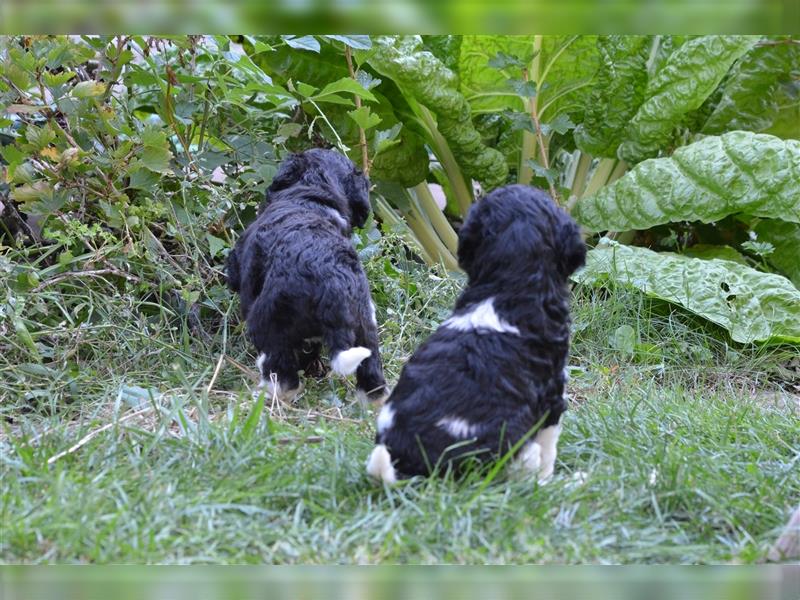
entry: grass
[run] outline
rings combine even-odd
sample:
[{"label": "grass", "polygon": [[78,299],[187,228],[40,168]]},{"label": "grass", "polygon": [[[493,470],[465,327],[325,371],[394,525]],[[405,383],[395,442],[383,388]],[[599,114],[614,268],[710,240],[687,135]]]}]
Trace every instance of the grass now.
[{"label": "grass", "polygon": [[[20,314],[42,360],[38,361],[8,316],[3,322],[0,363],[2,514],[0,557],[4,562],[351,563],[501,563],[760,562],[800,497],[798,398],[781,386],[781,367],[796,350],[732,347],[719,332],[687,315],[623,290],[576,292],[571,410],[566,415],[554,480],[547,485],[501,478],[487,485],[477,472],[464,481],[416,479],[390,489],[368,482],[363,467],[372,445],[374,415],[363,415],[345,385],[334,378],[312,383],[292,407],[251,399],[247,371],[254,362],[231,303],[222,302],[203,318],[208,340],[192,332],[187,315],[152,303],[145,305],[107,279],[65,279],[34,294],[13,291],[20,269],[0,262],[1,290],[26,306]],[[369,258],[388,378],[394,382],[406,357],[446,314],[459,288],[459,281],[414,265],[386,248]]]}]

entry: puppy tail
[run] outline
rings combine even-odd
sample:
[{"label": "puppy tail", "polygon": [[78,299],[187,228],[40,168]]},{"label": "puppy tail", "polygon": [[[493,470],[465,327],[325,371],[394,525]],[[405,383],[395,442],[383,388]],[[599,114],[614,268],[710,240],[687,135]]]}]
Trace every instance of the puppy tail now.
[{"label": "puppy tail", "polygon": [[331,367],[334,372],[340,375],[349,375],[355,372],[363,360],[371,356],[372,351],[364,347],[357,346],[346,350],[338,352],[333,358],[331,362]]},{"label": "puppy tail", "polygon": [[368,475],[376,479],[381,480],[389,484],[394,484],[397,480],[396,472],[392,464],[391,457],[385,445],[379,444],[373,450],[369,458],[366,468]]}]

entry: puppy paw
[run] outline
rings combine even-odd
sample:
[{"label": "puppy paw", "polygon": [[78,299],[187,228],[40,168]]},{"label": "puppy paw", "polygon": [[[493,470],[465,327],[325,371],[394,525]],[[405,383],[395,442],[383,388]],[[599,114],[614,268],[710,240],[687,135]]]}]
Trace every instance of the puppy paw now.
[{"label": "puppy paw", "polygon": [[378,406],[382,406],[390,394],[389,386],[384,386],[368,391],[360,389],[356,389],[355,394],[356,397],[361,404],[365,406],[371,403]]},{"label": "puppy paw", "polygon": [[276,398],[283,402],[290,402],[305,389],[302,381],[296,388],[288,389],[281,386],[280,382],[267,381],[262,379],[253,393],[255,399],[263,392],[266,399]]},{"label": "puppy paw", "polygon": [[385,445],[379,444],[373,450],[368,460],[366,468],[368,475],[375,479],[390,484],[396,483],[397,479],[396,473],[388,450]]}]

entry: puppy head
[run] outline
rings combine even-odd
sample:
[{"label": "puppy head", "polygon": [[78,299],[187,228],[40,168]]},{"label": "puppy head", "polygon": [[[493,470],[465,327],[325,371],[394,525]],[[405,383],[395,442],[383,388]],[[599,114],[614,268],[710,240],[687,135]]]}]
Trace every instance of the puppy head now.
[{"label": "puppy head", "polygon": [[360,169],[346,157],[336,151],[318,148],[291,155],[282,162],[279,169],[266,193],[267,204],[278,193],[298,185],[313,188],[319,192],[320,198],[326,200],[348,220],[353,227],[363,227],[370,212],[369,193],[369,181]]},{"label": "puppy head", "polygon": [[565,280],[577,269],[584,264],[586,249],[578,226],[569,215],[557,206],[547,193],[539,189],[522,185],[509,185],[495,190],[473,205],[459,233],[458,256],[460,266],[466,271],[471,281],[483,279],[498,273],[522,274],[537,271],[546,271],[554,273],[561,279]]}]

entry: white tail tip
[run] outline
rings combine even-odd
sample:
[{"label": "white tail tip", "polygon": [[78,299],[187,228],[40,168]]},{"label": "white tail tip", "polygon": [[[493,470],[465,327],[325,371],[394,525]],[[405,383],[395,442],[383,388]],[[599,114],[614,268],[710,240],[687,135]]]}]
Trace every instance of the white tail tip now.
[{"label": "white tail tip", "polygon": [[383,481],[389,484],[394,484],[397,480],[396,473],[391,461],[391,457],[385,445],[379,444],[373,450],[369,458],[367,465],[367,473],[372,477]]},{"label": "white tail tip", "polygon": [[331,362],[331,367],[334,372],[340,375],[346,376],[355,372],[362,361],[372,354],[371,350],[366,348],[357,346],[340,352],[334,356]]}]

